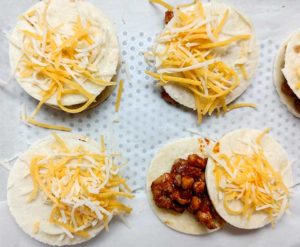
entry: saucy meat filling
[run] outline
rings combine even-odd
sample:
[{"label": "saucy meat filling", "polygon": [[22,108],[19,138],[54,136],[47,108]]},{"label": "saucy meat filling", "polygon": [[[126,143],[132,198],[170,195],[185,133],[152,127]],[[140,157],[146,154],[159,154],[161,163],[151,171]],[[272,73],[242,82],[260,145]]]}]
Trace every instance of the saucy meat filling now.
[{"label": "saucy meat filling", "polygon": [[197,220],[209,229],[217,229],[221,220],[213,206],[207,192],[205,178],[205,171],[207,160],[202,158],[196,154],[192,154],[186,159],[179,159],[174,162],[170,172],[165,173],[152,182],[151,189],[153,195],[153,199],[156,205],[161,208],[172,210],[178,213],[182,213],[186,210],[195,216]]},{"label": "saucy meat filling", "polygon": [[293,98],[294,100],[294,106],[297,112],[300,113],[300,100],[295,94],[291,88],[289,86],[286,80],[285,80],[283,84],[281,85],[281,89],[282,93],[288,96]]},{"label": "saucy meat filling", "polygon": [[174,105],[178,105],[178,103],[171,97],[170,96],[163,88],[161,92],[161,97],[168,103]]},{"label": "saucy meat filling", "polygon": [[173,11],[166,11],[165,14],[165,20],[164,21],[166,26],[168,23],[169,23],[174,16],[174,15]]}]

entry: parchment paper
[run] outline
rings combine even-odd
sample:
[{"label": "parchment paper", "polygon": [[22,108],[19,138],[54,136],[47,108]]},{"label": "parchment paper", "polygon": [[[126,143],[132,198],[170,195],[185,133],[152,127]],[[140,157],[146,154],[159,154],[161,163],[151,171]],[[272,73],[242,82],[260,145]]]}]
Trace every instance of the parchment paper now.
[{"label": "parchment paper", "polygon": [[[195,237],[177,233],[161,224],[149,207],[144,189],[146,172],[154,153],[165,143],[172,139],[192,135],[187,129],[197,130],[204,136],[218,138],[227,132],[237,128],[248,127],[261,129],[272,127],[272,134],[287,150],[293,162],[294,182],[300,181],[300,146],[299,119],[294,118],[281,103],[272,83],[272,71],[273,61],[279,46],[289,34],[300,27],[300,1],[294,0],[226,0],[244,13],[254,22],[261,46],[260,64],[252,85],[238,101],[258,103],[258,110],[242,109],[228,113],[225,117],[205,119],[201,126],[197,126],[195,113],[166,104],[159,96],[159,91],[152,80],[143,73],[146,68],[142,54],[152,43],[155,36],[163,26],[164,9],[150,4],[145,0],[91,0],[95,5],[104,10],[114,23],[118,33],[122,50],[122,65],[118,76],[126,81],[119,114],[114,113],[115,93],[103,104],[95,109],[75,116],[45,107],[37,117],[45,121],[72,126],[74,132],[79,132],[97,139],[101,134],[113,133],[118,147],[129,160],[128,166],[124,170],[125,175],[129,180],[132,187],[137,190],[135,200],[131,203],[134,208],[133,214],[127,218],[130,229],[116,218],[110,226],[110,232],[105,232],[83,246],[209,246],[245,246],[250,247],[271,246],[275,247],[280,246],[295,247],[300,246],[300,196],[296,189],[292,202],[291,215],[283,218],[274,229],[269,226],[257,231],[241,231],[228,226],[218,232],[208,236]],[[25,103],[29,112],[34,109],[36,102],[24,93],[15,80],[10,80],[8,85],[0,86],[0,111],[1,115],[0,126],[0,160],[7,159],[23,151],[35,140],[50,134],[50,131],[27,126],[20,121],[21,106]],[[8,43],[3,34],[13,28],[17,17],[38,0],[0,0],[0,79],[9,80]],[[0,239],[0,246],[41,246],[41,244],[31,239],[20,230],[10,215],[6,203],[6,183],[8,172],[0,167],[0,220],[1,224]],[[172,5],[185,2],[169,0]],[[113,123],[118,118],[119,123]]]}]

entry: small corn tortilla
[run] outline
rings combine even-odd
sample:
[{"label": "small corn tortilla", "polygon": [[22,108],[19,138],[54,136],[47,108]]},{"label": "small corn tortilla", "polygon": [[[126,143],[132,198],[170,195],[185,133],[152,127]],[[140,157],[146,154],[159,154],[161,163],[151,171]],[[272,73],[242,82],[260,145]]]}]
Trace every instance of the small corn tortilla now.
[{"label": "small corn tortilla", "polygon": [[[50,136],[37,142],[21,155],[14,165],[9,174],[7,190],[7,200],[10,211],[20,228],[31,237],[41,242],[51,245],[58,246],[78,244],[87,241],[95,236],[103,230],[103,224],[98,224],[94,227],[89,229],[90,238],[84,238],[74,235],[74,238],[70,238],[64,233],[63,229],[49,222],[52,206],[45,203],[43,192],[38,192],[38,197],[32,202],[28,203],[28,197],[33,187],[32,180],[29,171],[29,166],[28,164],[33,156],[38,154],[45,155],[53,154],[57,150],[54,145],[55,141],[54,137]],[[96,142],[86,137],[78,135],[65,133],[59,135],[69,147],[74,147],[80,145],[92,152],[99,152],[100,148]],[[39,221],[39,231],[36,233],[33,232],[34,226]]]},{"label": "small corn tortilla", "polygon": [[[223,200],[220,200],[216,186],[214,171],[215,164],[211,157],[209,158],[206,170],[206,182],[209,195],[214,206],[219,215],[229,224],[238,228],[245,229],[255,229],[260,228],[270,223],[268,215],[262,212],[255,212],[252,216],[249,221],[240,215],[235,216],[228,214],[223,205]],[[256,139],[262,132],[258,130],[248,129],[240,129],[227,134],[221,138],[218,142],[220,145],[220,153],[230,156],[234,151],[241,153],[253,153],[252,148],[245,143],[251,142],[255,143]],[[273,139],[270,135],[267,135],[262,138],[261,144],[263,148],[266,159],[271,163],[276,170],[283,169],[287,166],[289,166],[283,176],[283,180],[286,186],[289,187],[293,184],[292,172],[287,153],[278,142]],[[234,209],[239,209],[234,205],[230,205]]]},{"label": "small corn tortilla", "polygon": [[295,98],[291,96],[284,94],[281,89],[283,84],[287,81],[284,74],[283,74],[282,70],[285,66],[286,52],[287,46],[291,37],[295,35],[296,33],[290,36],[288,40],[283,43],[280,47],[277,55],[275,59],[273,70],[273,81],[277,92],[279,96],[281,101],[287,108],[295,117],[300,118],[300,113],[295,109],[294,102]]},{"label": "small corn tortilla", "polygon": [[163,147],[156,155],[152,161],[148,170],[146,189],[147,188],[148,199],[153,210],[156,215],[161,221],[163,223],[174,230],[183,233],[195,235],[199,235],[206,234],[219,230],[219,228],[214,230],[210,230],[205,227],[195,219],[193,215],[186,211],[182,214],[173,212],[169,210],[162,209],[156,206],[152,196],[151,187],[152,182],[164,173],[169,172],[173,164],[176,159],[181,158],[186,159],[188,155],[193,154],[197,154],[201,157],[207,157],[204,150],[200,150],[200,146],[198,138],[187,138],[183,139],[180,139],[170,143]]},{"label": "small corn tortilla", "polygon": [[[247,81],[244,79],[239,69],[236,70],[240,80],[240,85],[231,92],[226,98],[226,103],[229,104],[235,100],[244,93],[251,83],[251,78],[254,74],[258,65],[259,59],[259,46],[252,23],[245,15],[228,5],[217,3],[204,4],[205,11],[217,16],[221,19],[227,9],[229,9],[229,15],[226,23],[223,28],[222,32],[220,34],[220,40],[229,39],[232,35],[243,34],[251,34],[252,38],[249,40],[237,42],[238,45],[233,45],[229,48],[224,49],[220,48],[220,51],[226,51],[217,58],[231,66],[233,66],[238,63],[245,62],[245,68],[249,77]],[[194,96],[190,91],[180,86],[172,84],[169,84],[164,86],[165,91],[178,103],[188,108],[196,110],[196,106]],[[172,19],[166,27],[167,28],[173,25]],[[239,55],[243,52],[247,54],[243,58]],[[156,65],[161,64],[157,60]],[[159,51],[164,48],[158,47]],[[245,48],[245,52],[241,50]]]},{"label": "small corn tortilla", "polygon": [[[64,22],[62,32],[69,33],[72,31],[72,25],[76,20],[78,13],[83,16],[91,18],[99,27],[98,38],[103,41],[101,44],[102,48],[100,53],[101,58],[97,66],[99,72],[102,76],[103,80],[110,82],[113,77],[116,73],[120,58],[120,50],[116,33],[112,24],[102,11],[87,1],[57,0],[51,0],[49,5],[47,21],[51,27],[55,27]],[[10,63],[13,72],[16,72],[20,69],[18,63],[23,53],[13,44],[17,44],[22,48],[22,43],[24,34],[19,30],[32,28],[23,18],[19,18],[14,29],[11,34],[10,38],[14,43],[10,43],[9,49]],[[34,98],[40,101],[42,97],[41,92],[43,91],[37,86],[33,85],[34,79],[32,81],[24,80],[16,73],[15,77],[22,88],[30,95]],[[64,96],[61,103],[65,106],[72,106],[82,104],[88,100],[82,94],[70,94]],[[98,85],[88,81],[79,84],[85,89],[93,95],[98,96],[107,87]],[[24,13],[29,13],[34,10],[42,11],[45,7],[47,1],[44,0],[39,2]],[[52,106],[58,106],[55,93],[46,103]]]}]

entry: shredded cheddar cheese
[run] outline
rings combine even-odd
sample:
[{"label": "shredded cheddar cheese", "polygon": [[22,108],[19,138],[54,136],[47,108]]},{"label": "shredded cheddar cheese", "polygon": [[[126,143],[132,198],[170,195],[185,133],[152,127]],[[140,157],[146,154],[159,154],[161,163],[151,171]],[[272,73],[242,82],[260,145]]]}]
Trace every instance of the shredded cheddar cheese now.
[{"label": "shredded cheddar cheese", "polygon": [[116,102],[115,107],[115,111],[118,112],[119,110],[120,105],[121,101],[122,93],[123,93],[124,83],[122,79],[119,84],[119,88],[118,89]]},{"label": "shredded cheddar cheese", "polygon": [[[226,9],[220,20],[208,12],[206,13],[202,2],[197,0],[194,4],[186,5],[180,5],[174,8],[160,0],[151,0],[151,2],[159,4],[165,7],[169,10],[173,10],[174,16],[171,22],[157,39],[152,52],[146,54],[149,59],[153,56],[157,70],[156,73],[151,71],[145,71],[148,75],[159,81],[159,85],[164,86],[169,84],[173,84],[184,88],[193,94],[198,117],[198,122],[201,123],[203,117],[221,111],[226,112],[227,108],[226,97],[231,93],[240,85],[241,75],[244,80],[249,80],[244,62],[233,65],[229,65],[222,61],[217,55],[220,49],[225,49],[240,42],[251,40],[251,35],[246,33],[237,34],[225,39],[220,35],[229,18],[230,8]],[[244,107],[244,104],[240,104],[239,107]],[[238,108],[237,105],[230,110]]]},{"label": "shredded cheddar cheese", "polygon": [[[288,203],[290,192],[283,180],[281,171],[277,171],[269,162],[265,156],[261,143],[262,140],[269,130],[269,128],[257,137],[253,154],[247,154],[235,153],[230,157],[217,151],[216,155],[215,165],[213,170],[215,178],[217,190],[219,194],[222,198],[224,207],[228,214],[241,216],[249,220],[255,212],[261,212],[267,214],[272,224],[275,224],[276,220],[288,207]],[[232,203],[236,203],[234,207],[232,207]],[[239,207],[235,206],[240,205]]]},{"label": "shredded cheddar cheese", "polygon": [[[22,54],[16,70],[16,76],[33,84],[33,87],[39,87],[41,100],[39,104],[31,116],[26,119],[28,123],[45,128],[61,129],[48,124],[39,123],[33,119],[44,104],[51,98],[55,97],[58,107],[62,110],[69,113],[79,113],[85,110],[94,102],[97,95],[91,94],[83,85],[87,82],[104,87],[114,85],[117,83],[103,80],[101,75],[97,69],[97,65],[101,58],[101,38],[97,37],[96,33],[101,31],[97,25],[87,17],[78,14],[76,21],[72,25],[72,29],[70,33],[62,33],[61,29],[66,24],[62,23],[55,27],[50,26],[47,21],[47,12],[51,1],[45,1],[45,8],[41,11],[33,9],[30,13],[23,14],[22,18],[28,23],[28,29],[24,28],[19,30],[23,36],[23,41],[19,48]],[[73,95],[84,97],[85,103],[75,107],[69,107],[64,105],[64,98]],[[62,129],[70,129],[64,127]]]},{"label": "shredded cheddar cheese", "polygon": [[52,207],[52,211],[48,218],[50,222],[64,229],[68,236],[73,236],[73,234],[87,238],[89,235],[88,230],[97,225],[102,224],[107,228],[110,220],[113,216],[131,212],[131,208],[122,203],[118,198],[133,198],[125,179],[118,175],[119,167],[115,162],[112,154],[107,153],[103,138],[101,138],[101,149],[97,152],[92,152],[84,146],[80,144],[74,147],[69,145],[58,135],[53,132],[53,148],[57,150],[54,154],[33,156],[30,162],[30,173],[33,183],[33,189],[28,199],[28,203],[37,199],[38,193],[43,193]]}]

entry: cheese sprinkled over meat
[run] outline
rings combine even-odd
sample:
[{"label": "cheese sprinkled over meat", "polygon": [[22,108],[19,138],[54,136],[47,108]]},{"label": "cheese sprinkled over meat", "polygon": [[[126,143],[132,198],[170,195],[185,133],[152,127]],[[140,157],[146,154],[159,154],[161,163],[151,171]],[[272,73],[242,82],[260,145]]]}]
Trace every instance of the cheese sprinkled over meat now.
[{"label": "cheese sprinkled over meat", "polygon": [[[160,0],[150,1],[159,4],[173,11],[174,16],[168,24],[165,29],[158,37],[152,51],[146,57],[153,58],[157,72],[146,71],[147,74],[159,81],[159,85],[163,86],[172,85],[180,86],[184,91],[188,91],[194,96],[195,104],[198,115],[198,122],[201,123],[203,117],[207,115],[212,115],[215,111],[219,112],[222,110],[227,113],[227,107],[226,97],[238,87],[239,87],[241,78],[247,81],[249,78],[245,65],[245,58],[230,64],[221,59],[227,53],[233,51],[235,46],[244,42],[241,49],[241,58],[247,53],[246,42],[251,42],[252,36],[250,33],[239,33],[227,35],[221,35],[224,27],[227,22],[232,22],[229,18],[229,14],[232,10],[229,6],[225,11],[221,17],[211,13],[213,11],[206,11],[201,1],[197,1],[193,4],[187,5],[182,5],[172,8],[167,4]],[[252,103],[232,106],[231,110],[237,108],[246,106],[253,107]]]}]

